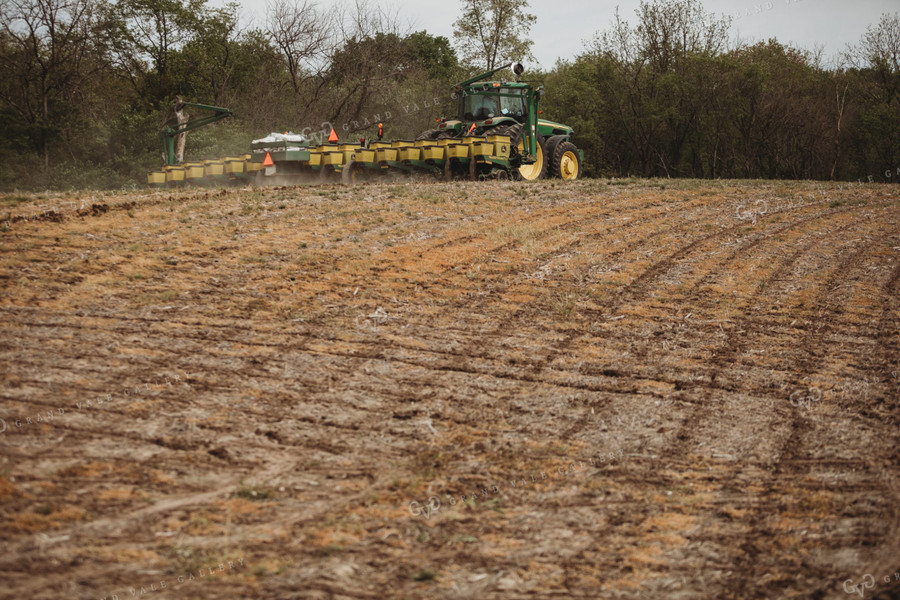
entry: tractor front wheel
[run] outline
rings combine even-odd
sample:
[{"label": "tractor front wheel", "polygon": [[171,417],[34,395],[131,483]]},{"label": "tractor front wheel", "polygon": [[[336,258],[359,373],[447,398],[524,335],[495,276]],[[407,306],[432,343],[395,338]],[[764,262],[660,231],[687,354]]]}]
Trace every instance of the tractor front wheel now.
[{"label": "tractor front wheel", "polygon": [[552,176],[560,178],[564,180],[576,180],[580,178],[582,174],[582,167],[579,153],[575,145],[570,142],[566,141],[558,144],[554,150],[550,165]]},{"label": "tractor front wheel", "polygon": [[563,135],[553,135],[545,140],[545,144],[544,149],[546,158],[551,163],[548,168],[547,175],[549,177],[556,177],[558,176],[552,167],[553,167],[552,162],[557,146],[561,143],[568,140],[567,136]]}]

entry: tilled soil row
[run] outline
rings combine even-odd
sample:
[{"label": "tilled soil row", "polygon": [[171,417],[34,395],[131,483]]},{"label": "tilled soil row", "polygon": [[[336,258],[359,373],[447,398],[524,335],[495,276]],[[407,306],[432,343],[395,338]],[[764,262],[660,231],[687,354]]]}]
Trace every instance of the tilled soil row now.
[{"label": "tilled soil row", "polygon": [[847,590],[890,597],[900,594],[900,516],[898,404],[900,393],[900,203],[890,187],[661,181],[624,185],[587,181],[572,185],[462,184],[256,190],[107,199],[116,210],[52,220],[16,220],[3,237],[0,362],[3,366],[0,498],[3,512],[0,571],[11,594],[39,598],[427,597],[694,598],[847,597]]}]

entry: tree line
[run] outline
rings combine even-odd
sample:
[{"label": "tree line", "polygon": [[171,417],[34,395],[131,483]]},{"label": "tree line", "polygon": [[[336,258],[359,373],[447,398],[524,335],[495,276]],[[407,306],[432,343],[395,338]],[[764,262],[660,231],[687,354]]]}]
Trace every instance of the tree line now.
[{"label": "tree line", "polygon": [[575,128],[588,156],[588,173],[667,177],[853,180],[896,182],[900,177],[900,15],[883,15],[879,23],[870,26],[858,45],[843,52],[840,67],[825,67],[820,54],[770,40],[750,45],[728,46],[730,20],[706,13],[698,0],[642,2],[635,27],[617,15],[610,30],[598,34],[586,50],[573,60],[559,63],[546,77],[549,111]]},{"label": "tree line", "polygon": [[[0,190],[87,187],[111,188],[142,182],[145,172],[160,165],[160,130],[173,119],[173,99],[233,108],[235,117],[189,134],[186,154],[190,160],[247,152],[251,140],[273,131],[316,132],[336,129],[343,139],[373,136],[378,120],[385,123],[387,138],[411,137],[430,126],[437,117],[456,114],[451,85],[484,69],[531,53],[530,28],[536,24],[525,0],[463,0],[452,40],[403,27],[399,15],[367,0],[325,8],[309,0],[273,0],[260,26],[242,28],[238,4],[216,8],[201,0],[0,0]],[[825,67],[819,55],[772,40],[752,45],[728,45],[729,21],[705,12],[699,0],[652,0],[641,3],[634,26],[619,16],[576,56],[545,72],[526,75],[545,84],[544,114],[576,128],[576,143],[586,151],[585,173],[596,176],[791,178],[898,181],[900,169],[900,17],[885,14],[843,58],[841,67]]]},{"label": "tree line", "polygon": [[[261,27],[241,28],[238,4],[215,8],[203,0],[0,0],[0,189],[59,187],[115,187],[144,180],[145,173],[161,164],[161,129],[174,121],[173,104],[178,95],[186,101],[231,108],[236,116],[188,134],[186,157],[196,159],[249,152],[250,141],[274,131],[315,132],[334,127],[343,138],[372,134],[376,120],[386,120],[389,133],[406,136],[425,128],[450,107],[449,84],[458,78],[461,67],[448,38],[402,29],[398,16],[363,0],[324,10],[309,0],[274,0]],[[199,116],[203,111],[187,108],[189,114]]]}]

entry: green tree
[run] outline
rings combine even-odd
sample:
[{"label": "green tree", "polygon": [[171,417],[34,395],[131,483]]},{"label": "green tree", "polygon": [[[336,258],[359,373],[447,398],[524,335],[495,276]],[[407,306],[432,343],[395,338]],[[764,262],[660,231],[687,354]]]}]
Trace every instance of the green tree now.
[{"label": "green tree", "polygon": [[231,89],[236,75],[236,64],[240,51],[240,41],[237,29],[237,4],[228,4],[225,8],[209,10],[195,25],[193,32],[182,48],[171,53],[169,60],[170,80],[174,90],[181,95],[195,98],[209,104],[224,105],[232,101]]},{"label": "green tree", "polygon": [[610,91],[606,85],[616,85],[615,78],[610,76],[610,64],[601,57],[586,54],[569,61],[561,61],[544,77],[545,93],[542,98],[543,111],[551,118],[573,127],[576,143],[585,153],[584,173],[588,176],[627,172],[627,166],[621,161],[624,157],[621,145],[624,139],[624,133],[621,127],[621,120],[617,118],[609,103]]},{"label": "green tree", "polygon": [[639,21],[634,28],[617,14],[612,29],[597,36],[591,53],[612,69],[605,82],[610,108],[617,112],[625,128],[624,135],[631,145],[631,154],[639,160],[638,172],[644,175],[698,175],[703,169],[703,157],[696,148],[705,110],[712,103],[717,92],[717,83],[713,77],[715,57],[726,46],[729,21],[705,12],[699,0],[655,0],[641,3],[636,11]]},{"label": "green tree", "polygon": [[475,69],[483,68],[490,70],[510,61],[532,58],[531,48],[533,43],[530,37],[531,28],[536,22],[536,17],[528,12],[528,0],[463,0],[462,15],[454,24],[454,35],[464,66]]},{"label": "green tree", "polygon": [[13,138],[25,143],[41,155],[45,166],[50,166],[51,146],[58,141],[65,141],[64,131],[79,117],[74,109],[88,81],[98,71],[92,3],[87,0],[9,0],[0,3],[0,61],[4,75],[0,80],[0,106],[8,122],[4,128]]},{"label": "green tree", "polygon": [[200,27],[206,15],[205,0],[119,0],[109,8],[118,21],[118,29],[110,33],[113,56],[119,71],[130,80],[138,96],[147,106],[157,106],[161,103],[167,103],[174,94],[170,63],[173,55],[198,35]]},{"label": "green tree", "polygon": [[424,31],[419,31],[406,36],[403,41],[404,51],[403,51],[405,67],[408,71],[414,67],[421,67],[429,78],[444,81],[449,87],[459,76],[459,61],[456,53],[448,39],[442,36],[433,36]]},{"label": "green tree", "polygon": [[[562,62],[547,76],[544,106],[557,118],[572,125],[589,162],[586,171],[647,176],[827,178],[847,173],[848,126],[858,113],[846,73],[824,71],[814,54],[781,45],[776,40],[726,51],[728,21],[705,12],[698,0],[655,0],[641,3],[635,27],[616,17],[611,29],[598,35],[587,51],[572,62]],[[881,122],[883,131],[886,118],[874,118],[863,123]]]},{"label": "green tree", "polygon": [[854,125],[857,133],[856,149],[859,177],[871,177],[895,182],[900,180],[900,14],[883,14],[878,25],[869,27],[861,40],[860,45],[849,53],[848,58],[856,79],[856,88],[863,102]]}]

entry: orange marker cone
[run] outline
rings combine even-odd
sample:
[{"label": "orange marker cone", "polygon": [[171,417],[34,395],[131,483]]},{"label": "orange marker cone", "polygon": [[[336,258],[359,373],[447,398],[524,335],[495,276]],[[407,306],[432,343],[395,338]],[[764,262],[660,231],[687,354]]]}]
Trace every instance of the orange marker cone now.
[{"label": "orange marker cone", "polygon": [[328,142],[332,143],[340,141],[339,140],[338,135],[337,135],[335,130],[333,128],[330,133],[328,138]]},{"label": "orange marker cone", "polygon": [[267,152],[263,162],[263,166],[265,167],[274,166],[274,162],[269,152]]}]

